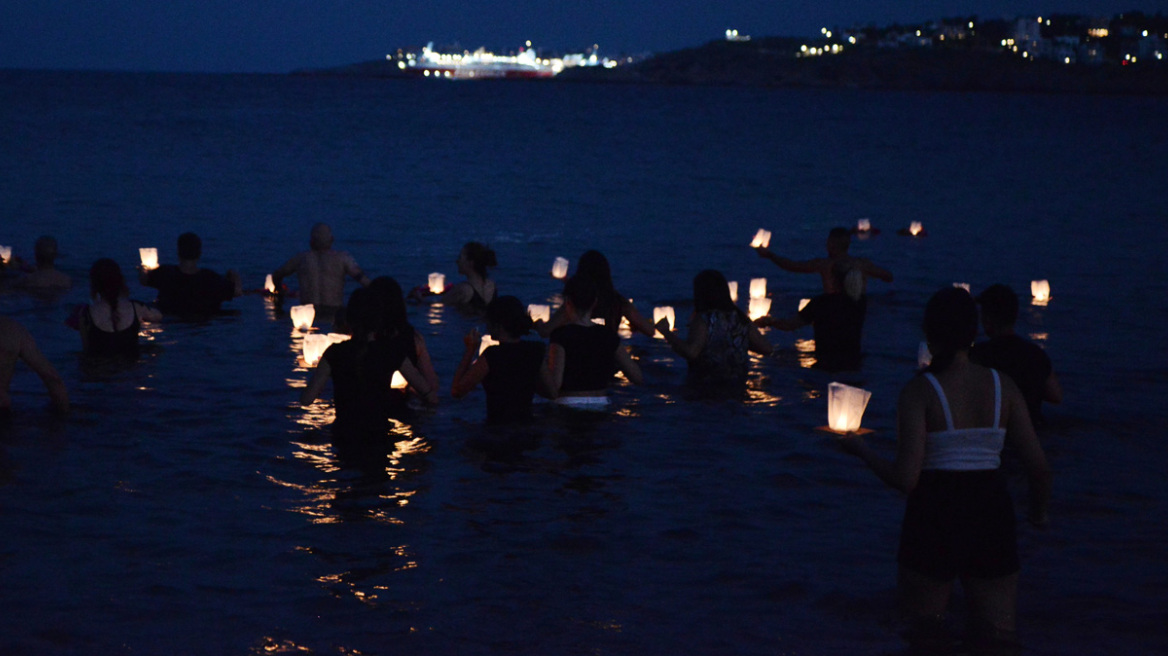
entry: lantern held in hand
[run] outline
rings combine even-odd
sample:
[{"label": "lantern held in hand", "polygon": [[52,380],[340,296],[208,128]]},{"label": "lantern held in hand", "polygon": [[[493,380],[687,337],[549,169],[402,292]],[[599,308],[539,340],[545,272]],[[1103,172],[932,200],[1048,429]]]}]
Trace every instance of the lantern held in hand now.
[{"label": "lantern held in hand", "polygon": [[760,228],[754,237],[751,243],[751,248],[768,248],[771,235],[769,231]]},{"label": "lantern held in hand", "polygon": [[139,248],[141,266],[145,269],[150,270],[158,268],[158,253],[156,248]]},{"label": "lantern held in hand", "polygon": [[728,281],[728,287],[731,300],[733,303],[737,303],[738,299],[738,281]]},{"label": "lantern held in hand", "polygon": [[653,321],[655,325],[662,319],[666,319],[670,329],[673,329],[676,325],[674,308],[670,306],[662,306],[658,307],[655,307],[653,313]]},{"label": "lantern held in hand", "polygon": [[265,280],[264,284],[264,288],[265,292],[269,294],[273,294],[277,291],[271,274],[267,274]]},{"label": "lantern held in hand", "polygon": [[551,273],[553,278],[564,280],[567,276],[569,262],[566,258],[560,257],[556,257],[554,261]]},{"label": "lantern held in hand", "polygon": [[1036,304],[1044,304],[1049,301],[1051,292],[1048,280],[1035,280],[1031,282],[1031,293]]},{"label": "lantern held in hand", "polygon": [[551,310],[549,305],[537,304],[530,304],[528,307],[528,311],[529,315],[533,321],[542,321],[545,323],[549,322],[551,317]]},{"label": "lantern held in hand", "polygon": [[290,309],[290,314],[295,328],[302,331],[307,331],[312,327],[315,316],[315,310],[314,305],[310,304],[293,306]]},{"label": "lantern held in hand", "polygon": [[441,273],[435,272],[428,275],[428,287],[431,294],[442,294],[445,290],[445,276]]},{"label": "lantern held in hand", "polygon": [[752,322],[769,314],[771,305],[771,299],[767,298],[751,298],[749,302],[748,311],[748,317]]},{"label": "lantern held in hand", "polygon": [[855,433],[859,431],[862,417],[871,396],[869,391],[832,381],[829,385],[828,394],[828,427],[831,431],[839,433]]},{"label": "lantern held in hand", "polygon": [[319,362],[323,354],[332,343],[328,335],[322,334],[308,334],[304,336],[302,343],[302,358],[308,366],[316,366]]}]

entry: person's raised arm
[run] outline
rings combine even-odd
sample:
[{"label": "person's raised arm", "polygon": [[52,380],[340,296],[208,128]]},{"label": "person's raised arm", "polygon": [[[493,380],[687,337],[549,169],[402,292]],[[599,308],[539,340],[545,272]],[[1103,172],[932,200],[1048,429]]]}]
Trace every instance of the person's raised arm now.
[{"label": "person's raised arm", "polygon": [[657,324],[656,328],[664,337],[674,352],[691,361],[697,358],[708,342],[708,325],[695,313],[691,318],[686,339],[681,339],[676,332],[670,329],[667,319],[661,319]]},{"label": "person's raised arm", "polygon": [[614,355],[618,369],[620,370],[631,383],[638,385],[644,384],[644,379],[641,369],[638,364],[629,353],[622,345],[618,345]]},{"label": "person's raised arm", "polygon": [[756,326],[750,325],[748,329],[748,344],[749,350],[762,355],[769,355],[773,353],[774,347],[761,333]]},{"label": "person's raised arm", "polygon": [[822,271],[824,260],[818,259],[798,261],[777,255],[765,247],[759,247],[755,249],[759,256],[770,261],[786,271],[798,273],[818,273]]},{"label": "person's raised arm", "polygon": [[423,401],[429,405],[434,405],[438,403],[437,386],[431,387],[425,377],[414,365],[407,357],[402,363],[399,370],[411,388],[421,397]]},{"label": "person's raised arm", "polygon": [[277,290],[280,290],[281,283],[284,277],[296,272],[300,267],[304,254],[300,253],[293,256],[281,266],[272,272],[271,274],[274,285]]},{"label": "person's raised arm", "polygon": [[621,310],[624,317],[628,320],[629,324],[633,331],[641,333],[649,337],[654,337],[656,332],[656,328],[652,322],[639,312],[635,305],[630,301],[626,299],[622,299],[623,301]]},{"label": "person's raised arm", "polygon": [[313,403],[319,396],[331,375],[331,368],[327,360],[321,359],[315,368],[311,379],[301,393],[299,400],[300,406],[307,406]]},{"label": "person's raised arm", "polygon": [[1024,398],[1014,382],[1005,375],[1001,379],[1006,438],[1011,444],[1026,470],[1029,481],[1029,521],[1036,526],[1045,526],[1048,522],[1048,507],[1051,494],[1052,476],[1042,448],[1035,433]]},{"label": "person's raised arm", "polygon": [[843,436],[841,444],[845,450],[861,458],[885,484],[907,494],[916,487],[923,464],[926,438],[925,411],[926,390],[921,384],[928,385],[924,379],[918,378],[910,382],[901,393],[898,403],[897,420],[897,450],[895,460],[889,460],[878,454],[858,435]]},{"label": "person's raised arm", "polygon": [[878,266],[865,259],[861,260],[860,269],[865,276],[872,277],[887,283],[893,282],[893,274],[888,270]]},{"label": "person's raised arm", "polygon": [[464,337],[464,354],[453,376],[451,395],[455,398],[462,398],[480,384],[490,370],[486,357],[476,357],[482,338],[478,330],[472,328]]},{"label": "person's raised arm", "polygon": [[535,322],[533,326],[534,331],[543,339],[547,339],[555,329],[565,324],[568,320],[564,306],[560,306],[555,311],[547,322],[539,321]]},{"label": "person's raised arm", "polygon": [[767,315],[755,320],[753,325],[761,327],[773,327],[785,331],[793,331],[810,324],[799,315],[784,318],[780,318]]}]

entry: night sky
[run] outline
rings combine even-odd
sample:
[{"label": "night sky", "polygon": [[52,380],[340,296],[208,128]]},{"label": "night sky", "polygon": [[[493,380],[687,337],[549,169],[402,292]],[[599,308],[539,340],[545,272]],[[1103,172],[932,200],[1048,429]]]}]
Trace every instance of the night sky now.
[{"label": "night sky", "polygon": [[479,2],[472,0],[424,0],[409,2],[353,0],[5,0],[0,3],[0,68],[77,69],[229,72],[286,72],[297,68],[331,66],[378,59],[398,47],[457,43],[466,49],[483,46],[500,51],[518,46],[529,39],[538,47],[573,52],[598,43],[602,54],[657,52],[695,46],[720,37],[728,27],[756,36],[812,36],[822,27],[923,22],[938,18],[974,15],[984,19],[1062,13],[1110,16],[1135,9],[1151,14],[1168,10],[1168,0],[993,0],[907,0],[876,2],[865,0],[724,0],[715,3],[708,0],[603,0]]}]

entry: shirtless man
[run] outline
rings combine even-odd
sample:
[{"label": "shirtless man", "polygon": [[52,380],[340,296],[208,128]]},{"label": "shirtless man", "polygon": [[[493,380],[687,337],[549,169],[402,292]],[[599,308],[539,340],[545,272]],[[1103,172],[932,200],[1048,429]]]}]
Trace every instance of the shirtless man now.
[{"label": "shirtless man", "polygon": [[893,274],[887,270],[877,266],[867,259],[855,257],[848,254],[850,243],[850,234],[847,229],[837,227],[830,231],[826,243],[827,257],[800,261],[792,260],[775,254],[765,247],[756,248],[758,255],[773,262],[786,271],[798,273],[817,273],[821,276],[824,292],[828,294],[844,292],[837,288],[837,284],[832,274],[832,267],[838,262],[845,263],[847,269],[857,269],[863,274],[865,282],[870,276],[886,282],[892,282]]},{"label": "shirtless man", "polygon": [[66,289],[72,286],[71,280],[69,276],[55,268],[55,260],[57,256],[58,248],[56,239],[46,235],[37,239],[34,246],[36,265],[35,269],[17,280],[15,286],[25,289],[36,290]]},{"label": "shirtless man", "polygon": [[21,325],[8,317],[0,316],[0,420],[9,417],[11,410],[11,400],[8,390],[15,371],[17,361],[22,360],[41,378],[49,394],[53,411],[65,414],[69,409],[69,398],[64,382],[50,362],[41,354],[31,334]]},{"label": "shirtless man", "polygon": [[333,236],[330,226],[319,222],[311,229],[310,242],[311,250],[297,254],[270,275],[278,289],[282,278],[297,273],[300,289],[300,303],[313,304],[318,312],[336,312],[345,305],[344,287],[346,275],[355,279],[366,288],[371,282],[349,253],[332,250]]}]

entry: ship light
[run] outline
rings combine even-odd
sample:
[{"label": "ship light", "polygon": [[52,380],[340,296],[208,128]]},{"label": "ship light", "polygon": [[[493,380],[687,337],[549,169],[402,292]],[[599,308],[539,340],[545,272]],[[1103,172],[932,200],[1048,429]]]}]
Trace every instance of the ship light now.
[{"label": "ship light", "polygon": [[433,294],[442,294],[445,290],[445,276],[441,273],[435,272],[428,275],[428,289]]},{"label": "ship light", "polygon": [[799,300],[798,307],[798,311],[802,311],[810,302],[810,299],[804,298]]},{"label": "ship light", "polygon": [[270,294],[275,294],[276,290],[273,279],[271,274],[267,274],[265,279],[264,286],[265,291]]},{"label": "ship light", "polygon": [[394,371],[391,381],[391,389],[400,390],[406,390],[408,387],[408,383],[400,371]]},{"label": "ship light", "polygon": [[929,366],[932,360],[932,353],[928,346],[927,342],[923,341],[919,345],[917,354],[918,368],[923,369]]},{"label": "ship light", "polygon": [[315,312],[314,305],[309,304],[299,305],[290,307],[290,315],[295,328],[301,331],[307,331],[312,327],[315,316]]},{"label": "ship light", "polygon": [[828,389],[828,428],[833,432],[843,434],[860,432],[862,417],[872,393],[860,388],[853,387],[837,382],[831,382]]},{"label": "ship light", "polygon": [[550,305],[536,304],[532,304],[528,306],[528,312],[533,321],[542,321],[546,323],[550,321],[551,313]]},{"label": "ship light", "polygon": [[144,269],[150,270],[158,268],[158,253],[156,248],[139,248],[139,250],[141,265]]},{"label": "ship light", "polygon": [[748,307],[748,317],[752,322],[769,314],[771,305],[771,299],[767,298],[751,298]]},{"label": "ship light", "polygon": [[1048,280],[1033,280],[1031,283],[1031,291],[1033,298],[1034,304],[1046,304],[1050,299],[1051,294],[1050,285]]},{"label": "ship light", "polygon": [[729,294],[732,302],[737,303],[738,299],[738,281],[728,281]]},{"label": "ship light", "polygon": [[8,264],[11,258],[12,250],[12,246],[0,246],[0,259],[4,264]]},{"label": "ship light", "polygon": [[751,243],[751,248],[768,248],[771,235],[769,231],[760,228],[754,237]]},{"label": "ship light", "polygon": [[569,263],[569,262],[566,258],[560,257],[556,257],[553,263],[551,273],[553,278],[560,279],[566,279]]},{"label": "ship light", "polygon": [[308,334],[304,336],[302,343],[302,357],[305,363],[309,366],[316,366],[319,362],[323,354],[332,343],[328,335],[324,334]]},{"label": "ship light", "polygon": [[675,312],[673,307],[669,306],[661,306],[659,307],[655,307],[653,313],[653,321],[655,325],[663,319],[666,319],[670,330],[675,326]]},{"label": "ship light", "polygon": [[918,236],[922,233],[923,229],[923,224],[919,221],[912,221],[909,228],[909,233],[913,236]]},{"label": "ship light", "polygon": [[750,299],[760,299],[766,297],[766,289],[767,285],[766,278],[755,278],[750,281],[749,295]]}]

